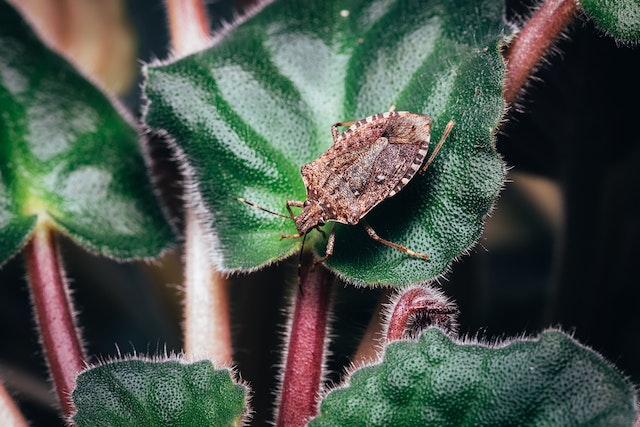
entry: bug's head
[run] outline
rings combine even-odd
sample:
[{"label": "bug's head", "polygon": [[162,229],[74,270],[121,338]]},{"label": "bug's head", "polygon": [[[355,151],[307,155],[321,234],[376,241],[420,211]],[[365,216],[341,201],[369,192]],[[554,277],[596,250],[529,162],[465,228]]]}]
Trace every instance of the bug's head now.
[{"label": "bug's head", "polygon": [[318,226],[324,225],[326,221],[325,213],[324,210],[319,202],[315,200],[309,199],[304,203],[302,212],[295,217],[294,220],[297,228],[300,233],[305,233]]}]

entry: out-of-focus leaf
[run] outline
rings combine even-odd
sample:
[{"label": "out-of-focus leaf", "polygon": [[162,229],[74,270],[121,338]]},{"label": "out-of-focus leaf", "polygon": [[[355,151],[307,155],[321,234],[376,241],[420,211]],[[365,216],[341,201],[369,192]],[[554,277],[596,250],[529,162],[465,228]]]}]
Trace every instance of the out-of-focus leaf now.
[{"label": "out-of-focus leaf", "polygon": [[594,21],[599,28],[619,41],[630,43],[637,43],[640,39],[640,3],[636,0],[579,0],[579,1],[587,15]]},{"label": "out-of-focus leaf", "polygon": [[148,178],[136,130],[114,105],[109,98],[75,70],[73,66],[42,44],[16,11],[0,1],[0,264],[12,256],[27,240],[38,217],[48,219],[86,249],[105,255],[123,259],[155,256],[172,242],[171,230],[162,214]]}]

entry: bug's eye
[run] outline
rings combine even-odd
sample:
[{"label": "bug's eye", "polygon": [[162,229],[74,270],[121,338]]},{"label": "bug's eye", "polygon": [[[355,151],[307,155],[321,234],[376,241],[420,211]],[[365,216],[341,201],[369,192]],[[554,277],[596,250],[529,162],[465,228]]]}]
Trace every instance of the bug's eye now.
[{"label": "bug's eye", "polygon": [[326,223],[326,219],[323,217],[321,217],[320,219],[319,217],[318,224],[322,226],[323,225]]},{"label": "bug's eye", "polygon": [[309,201],[307,200],[306,199],[303,203],[304,208],[305,207],[309,205]]}]

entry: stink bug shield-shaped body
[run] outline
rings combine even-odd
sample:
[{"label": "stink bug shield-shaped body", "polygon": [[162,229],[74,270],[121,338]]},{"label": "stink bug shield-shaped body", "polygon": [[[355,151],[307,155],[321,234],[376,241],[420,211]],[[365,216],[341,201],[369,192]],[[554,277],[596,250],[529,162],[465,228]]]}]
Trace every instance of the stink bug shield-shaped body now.
[{"label": "stink bug shield-shaped body", "polygon": [[[334,143],[324,154],[312,162],[302,166],[301,173],[307,194],[306,201],[288,200],[286,205],[290,218],[294,220],[298,233],[294,235],[284,235],[280,238],[297,238],[332,220],[334,224],[327,245],[325,256],[317,262],[325,261],[333,252],[335,241],[335,222],[352,225],[362,223],[371,238],[413,256],[428,260],[427,254],[415,252],[405,247],[381,238],[363,218],[373,208],[386,199],[393,196],[403,189],[418,172],[426,170],[439,150],[451,129],[453,122],[449,122],[438,145],[425,164],[429,144],[432,119],[426,115],[393,111],[374,115],[355,122],[337,123],[331,127]],[[303,210],[296,216],[290,207],[299,207]],[[338,126],[351,126],[339,135]],[[238,199],[257,208],[266,210],[243,199]],[[284,215],[269,211],[280,216]]]}]

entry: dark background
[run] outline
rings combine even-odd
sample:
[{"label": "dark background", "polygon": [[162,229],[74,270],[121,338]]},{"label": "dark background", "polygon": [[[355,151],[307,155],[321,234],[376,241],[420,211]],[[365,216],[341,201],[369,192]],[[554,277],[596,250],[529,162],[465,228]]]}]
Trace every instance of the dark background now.
[{"label": "dark background", "polygon": [[[640,343],[639,275],[634,266],[640,262],[640,111],[640,48],[617,45],[582,18],[571,27],[568,38],[558,43],[560,54],[552,55],[533,81],[516,109],[512,109],[497,139],[497,146],[511,169],[506,184],[478,247],[454,265],[441,286],[460,306],[461,334],[492,340],[537,333],[548,327],[560,327],[605,356],[635,383],[640,385]],[[62,252],[90,354],[97,360],[122,353],[155,354],[180,350],[180,258],[177,252],[162,259],[162,267],[118,263],[89,255],[62,238]],[[262,425],[269,419],[279,358],[278,350],[286,305],[282,285],[296,268],[290,261],[252,275],[233,278],[233,319],[235,356],[241,376],[253,386],[254,425]],[[0,272],[0,375],[34,425],[60,425],[48,382],[32,317],[22,257],[17,255]],[[381,291],[338,286],[329,379],[337,381],[366,325]],[[168,39],[163,2],[153,0],[128,1],[131,22],[138,36],[139,59],[166,58]],[[211,3],[209,16],[229,20],[236,6],[231,2]],[[509,18],[527,15],[527,3],[508,1]],[[139,111],[139,89],[123,97],[132,111]]]}]

